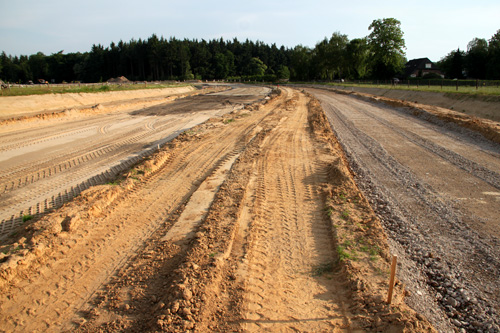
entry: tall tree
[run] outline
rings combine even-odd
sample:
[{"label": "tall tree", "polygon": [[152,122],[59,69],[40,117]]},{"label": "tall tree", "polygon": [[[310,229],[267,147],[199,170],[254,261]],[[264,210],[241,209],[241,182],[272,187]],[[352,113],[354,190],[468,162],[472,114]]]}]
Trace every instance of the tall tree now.
[{"label": "tall tree", "polygon": [[394,18],[375,19],[370,25],[369,28],[371,32],[368,37],[369,43],[371,50],[372,60],[373,76],[377,78],[384,79],[392,78],[403,70],[406,61],[404,48],[406,48],[400,21]]},{"label": "tall tree", "polygon": [[106,51],[102,45],[98,44],[92,46],[91,52],[87,53],[83,61],[82,67],[76,70],[81,70],[81,79],[85,82],[101,82],[106,80],[110,78],[106,78],[105,55]]},{"label": "tall tree", "polygon": [[293,50],[291,56],[290,63],[291,69],[290,67],[291,77],[294,80],[306,81],[310,79],[310,66],[312,57],[312,53],[310,49],[301,45],[297,45]]},{"label": "tall tree", "polygon": [[332,80],[334,75],[333,68],[332,70],[331,65],[328,39],[325,37],[324,39],[315,45],[315,47],[312,51],[311,58],[312,56],[310,68],[312,72],[312,76],[314,79],[325,80]]},{"label": "tall tree", "polygon": [[219,52],[217,52],[213,58],[214,74],[214,78],[217,79],[224,79],[228,76],[229,72],[229,64],[224,54]]},{"label": "tall tree", "polygon": [[467,53],[465,59],[465,64],[467,72],[467,76],[472,78],[479,79],[486,79],[486,74],[488,58],[488,42],[484,39],[475,38],[468,43]]},{"label": "tall tree", "polygon": [[344,35],[339,32],[334,32],[328,42],[328,56],[329,66],[331,69],[333,74],[333,78],[344,78],[347,66],[347,61],[346,56],[347,46],[349,42],[347,35]]},{"label": "tall tree", "polygon": [[208,43],[204,40],[199,41],[201,42],[196,41],[191,44],[191,53],[192,55],[190,64],[195,78],[197,79],[208,78],[210,70],[210,66],[209,62],[212,57],[208,47]]},{"label": "tall tree", "polygon": [[33,75],[32,75],[28,57],[26,56],[20,56],[18,61],[16,63],[17,76],[17,80],[22,83],[22,82],[26,82],[33,79]]},{"label": "tall tree", "polygon": [[290,77],[290,71],[288,67],[281,64],[277,72],[277,78],[281,80],[288,80]]},{"label": "tall tree", "polygon": [[347,46],[346,50],[348,62],[347,71],[348,69],[348,77],[352,79],[362,79],[370,74],[369,57],[370,55],[369,50],[369,46],[366,38],[362,38],[360,39],[355,39],[351,40]]},{"label": "tall tree", "polygon": [[151,80],[160,80],[160,73],[161,51],[160,41],[154,33],[147,41],[147,51],[150,69],[150,73],[147,77]]},{"label": "tall tree", "polygon": [[32,72],[34,81],[35,80],[42,79],[46,80],[50,79],[47,77],[48,73],[48,65],[46,56],[41,52],[38,52],[38,53],[30,56],[28,62]]},{"label": "tall tree", "polygon": [[454,79],[463,79],[464,77],[463,73],[465,69],[465,53],[459,49],[451,52],[439,61],[439,66],[444,73],[447,78]]},{"label": "tall tree", "polygon": [[254,76],[263,76],[265,73],[267,69],[267,65],[260,59],[256,57],[253,57],[250,61],[247,68],[246,73],[247,75]]},{"label": "tall tree", "polygon": [[489,41],[488,51],[487,72],[487,79],[500,79],[500,28],[491,38]]}]

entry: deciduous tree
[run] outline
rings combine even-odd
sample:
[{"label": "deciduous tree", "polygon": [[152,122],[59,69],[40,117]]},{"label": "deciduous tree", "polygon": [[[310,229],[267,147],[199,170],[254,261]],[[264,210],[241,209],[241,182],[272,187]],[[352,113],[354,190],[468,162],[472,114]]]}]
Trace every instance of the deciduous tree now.
[{"label": "deciduous tree", "polygon": [[260,59],[256,57],[253,57],[250,61],[248,65],[247,71],[247,75],[254,76],[262,76],[266,73],[267,67],[264,62]]},{"label": "deciduous tree", "polygon": [[406,61],[404,48],[406,48],[400,21],[394,18],[375,19],[370,25],[369,28],[371,32],[368,37],[369,43],[371,50],[373,76],[377,78],[384,79],[392,78],[403,70]]},{"label": "deciduous tree", "polygon": [[366,77],[370,74],[369,58],[370,54],[368,43],[366,38],[359,39],[355,39],[351,40],[347,46],[347,51],[346,49],[347,56],[346,56],[348,63],[347,69],[348,71],[348,77],[352,79],[362,79]]}]

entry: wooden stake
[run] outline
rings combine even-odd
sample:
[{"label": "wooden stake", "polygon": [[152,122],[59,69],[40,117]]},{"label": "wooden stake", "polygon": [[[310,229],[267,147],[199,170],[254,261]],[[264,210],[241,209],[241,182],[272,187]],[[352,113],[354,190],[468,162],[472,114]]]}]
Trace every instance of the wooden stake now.
[{"label": "wooden stake", "polygon": [[397,255],[393,255],[392,259],[391,270],[389,286],[387,302],[389,304],[391,304],[393,292],[394,284],[395,280],[395,276],[397,261]]}]

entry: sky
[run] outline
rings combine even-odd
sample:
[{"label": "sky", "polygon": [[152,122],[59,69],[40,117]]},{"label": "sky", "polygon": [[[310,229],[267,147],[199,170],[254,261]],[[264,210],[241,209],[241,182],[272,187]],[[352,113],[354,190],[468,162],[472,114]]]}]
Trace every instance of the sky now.
[{"label": "sky", "polygon": [[100,0],[73,1],[69,0],[0,0],[0,50],[9,55],[29,55],[39,52],[49,55],[62,50],[66,53],[90,51],[93,44],[108,46],[113,42],[147,39],[153,34],[167,38],[208,40],[220,38],[257,41],[292,48],[298,45],[313,47],[320,41],[336,32],[347,35],[349,39],[367,37],[370,32],[368,28],[373,20],[392,17],[400,21],[406,44],[406,56],[408,60],[426,57],[436,62],[455,49],[466,50],[468,42],[477,37],[489,40],[500,28],[500,0],[471,0],[397,1],[375,0],[370,1],[352,0],[339,1],[335,0],[266,0],[209,0],[122,0],[118,1]]}]

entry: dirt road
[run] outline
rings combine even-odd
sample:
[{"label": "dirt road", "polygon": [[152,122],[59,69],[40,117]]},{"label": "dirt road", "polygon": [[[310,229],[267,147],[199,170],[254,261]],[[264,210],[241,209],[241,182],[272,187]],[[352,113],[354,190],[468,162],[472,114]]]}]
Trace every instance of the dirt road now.
[{"label": "dirt road", "polygon": [[235,278],[245,280],[243,296],[243,329],[250,332],[291,330],[300,331],[326,331],[342,328],[357,328],[351,321],[349,291],[342,279],[332,278],[332,274],[317,276],[311,273],[315,268],[331,266],[336,260],[329,222],[322,209],[326,205],[318,185],[327,182],[326,172],[328,160],[309,134],[306,99],[304,95],[295,94],[288,101],[287,107],[273,130],[260,145],[262,153],[256,160],[250,179],[245,202],[247,213],[240,218],[250,240],[244,262]]},{"label": "dirt road", "polygon": [[[266,88],[241,88],[219,93],[198,95],[183,99],[187,90],[181,87],[180,94],[173,94],[174,90],[168,88],[161,100],[137,99],[119,102],[115,101],[99,104],[95,107],[67,113],[45,119],[36,118],[25,121],[11,123],[1,126],[0,137],[0,204],[3,208],[0,214],[0,237],[8,235],[29,216],[33,216],[58,207],[91,186],[104,183],[113,179],[116,175],[155,151],[180,133],[214,116],[218,116],[243,107],[265,97],[270,90]],[[109,99],[102,96],[97,96],[105,101]]]},{"label": "dirt road", "polygon": [[449,123],[445,123],[430,115],[415,117],[409,109],[390,107],[381,103],[374,103],[343,94],[337,94],[323,90],[307,89],[319,99],[336,134],[348,155],[352,167],[357,174],[357,181],[375,209],[389,235],[391,247],[403,260],[403,271],[400,277],[406,283],[411,294],[408,302],[418,311],[426,315],[441,330],[459,329],[476,330],[498,329],[500,314],[500,295],[497,290],[500,283],[500,234],[498,226],[500,209],[500,147],[476,134]]},{"label": "dirt road", "polygon": [[318,105],[297,90],[284,89],[267,103],[258,104],[213,118],[174,139],[143,163],[123,172],[115,184],[92,187],[58,210],[25,227],[0,264],[0,326],[7,331],[183,331],[190,330],[201,331],[311,331],[358,332],[369,330],[398,331],[405,329],[428,332],[433,330],[426,320],[406,306],[401,285],[397,285],[395,299],[390,307],[383,300],[387,289],[388,254],[383,232],[377,219],[351,179],[342,154]]}]

